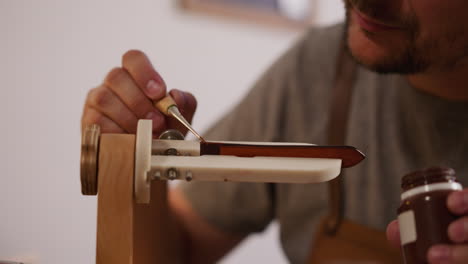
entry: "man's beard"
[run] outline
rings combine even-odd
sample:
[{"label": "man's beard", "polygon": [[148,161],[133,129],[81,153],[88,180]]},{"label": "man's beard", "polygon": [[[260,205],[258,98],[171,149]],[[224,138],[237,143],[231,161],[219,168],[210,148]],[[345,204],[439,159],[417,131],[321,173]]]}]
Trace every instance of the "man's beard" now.
[{"label": "man's beard", "polygon": [[[403,48],[394,49],[391,53],[384,57],[378,58],[371,62],[365,61],[349,47],[349,40],[347,42],[347,47],[350,53],[357,62],[367,68],[373,71],[384,74],[394,73],[403,74],[416,74],[426,71],[430,65],[429,60],[417,46],[416,42],[419,35],[419,26],[415,17],[391,17],[392,12],[382,10],[389,10],[388,6],[385,6],[385,1],[377,0],[343,0],[346,8],[346,38],[349,39],[349,30],[351,16],[350,11],[353,6],[361,12],[371,17],[379,18],[379,20],[385,21],[390,23],[395,22],[400,25],[403,25],[408,32],[408,38],[404,41]],[[373,33],[362,30],[368,38],[372,38]]]}]

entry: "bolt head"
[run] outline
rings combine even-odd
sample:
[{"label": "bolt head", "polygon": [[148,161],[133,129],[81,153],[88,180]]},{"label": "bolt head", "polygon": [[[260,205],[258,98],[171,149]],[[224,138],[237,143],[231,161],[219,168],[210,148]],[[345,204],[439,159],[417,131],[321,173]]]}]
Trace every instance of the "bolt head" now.
[{"label": "bolt head", "polygon": [[169,180],[173,180],[177,179],[178,175],[178,171],[176,169],[172,168],[170,169],[168,169],[167,172],[167,177]]}]

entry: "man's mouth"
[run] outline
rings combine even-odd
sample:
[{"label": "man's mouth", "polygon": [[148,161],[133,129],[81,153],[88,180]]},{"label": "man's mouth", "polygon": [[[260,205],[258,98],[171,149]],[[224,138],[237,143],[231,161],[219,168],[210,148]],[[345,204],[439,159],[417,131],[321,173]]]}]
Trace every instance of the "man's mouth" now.
[{"label": "man's mouth", "polygon": [[352,7],[351,10],[352,16],[354,16],[357,22],[363,30],[373,33],[375,33],[384,31],[397,30],[401,30],[404,28],[400,26],[393,24],[382,22],[374,18],[372,18],[364,14],[358,10],[354,7]]}]

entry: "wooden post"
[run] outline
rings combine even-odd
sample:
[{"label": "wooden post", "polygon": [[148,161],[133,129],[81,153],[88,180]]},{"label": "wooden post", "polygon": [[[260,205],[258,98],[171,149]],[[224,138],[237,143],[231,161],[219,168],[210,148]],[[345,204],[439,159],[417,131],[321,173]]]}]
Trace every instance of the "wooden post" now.
[{"label": "wooden post", "polygon": [[183,254],[178,254],[172,224],[167,203],[167,187],[166,182],[152,182],[151,191],[151,202],[147,204],[136,204],[134,196],[134,167],[135,145],[135,135],[109,134],[102,134],[99,149],[98,184],[98,211],[96,264],[136,264],[177,263],[181,261],[176,259]]}]

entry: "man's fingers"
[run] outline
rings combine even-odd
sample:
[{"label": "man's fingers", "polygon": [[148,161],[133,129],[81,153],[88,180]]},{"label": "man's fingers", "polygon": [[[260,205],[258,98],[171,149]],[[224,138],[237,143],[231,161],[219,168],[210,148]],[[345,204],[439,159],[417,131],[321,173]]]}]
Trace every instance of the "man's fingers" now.
[{"label": "man's fingers", "polygon": [[460,215],[468,215],[468,189],[464,189],[464,190],[451,193],[448,198],[447,201],[447,205],[450,210],[455,214]]},{"label": "man's fingers", "polygon": [[146,96],[152,100],[160,100],[165,96],[166,92],[166,86],[161,76],[156,72],[147,56],[143,52],[136,50],[130,50],[123,55],[122,60],[122,67],[129,72],[131,76],[135,81],[138,86],[143,92]]},{"label": "man's fingers", "polygon": [[448,229],[448,233],[449,237],[453,242],[458,243],[468,242],[468,216],[466,216],[458,219],[450,224]]},{"label": "man's fingers", "polygon": [[428,252],[428,260],[430,264],[464,264],[468,263],[468,245],[437,245],[430,248]]},{"label": "man's fingers", "polygon": [[[428,259],[430,264],[443,264],[447,263],[454,264],[464,264],[468,263],[468,245],[465,244],[468,242],[468,216],[464,216],[451,223],[449,226],[448,231],[449,238],[455,243],[460,243],[457,245],[437,245],[432,247],[428,252]],[[451,193],[447,200],[447,205],[451,212],[458,215],[468,215],[468,189],[464,189],[466,190]]]},{"label": "man's fingers", "polygon": [[153,121],[153,132],[160,133],[166,126],[165,116],[154,107],[151,99],[149,99],[137,85],[133,79],[127,71],[121,68],[115,68],[106,76],[105,83],[135,115],[139,119],[149,119]]},{"label": "man's fingers", "polygon": [[[166,86],[160,75],[156,72],[148,58],[143,52],[136,50],[131,50],[124,54],[122,58],[122,67],[115,68],[108,73],[103,85],[91,91],[88,96],[85,107],[90,113],[86,118],[87,122],[101,125],[105,124],[111,131],[120,133],[124,132],[135,133],[138,119],[151,119],[153,122],[153,136],[157,136],[163,131],[168,128],[173,128],[178,129],[182,132],[188,131],[179,122],[171,118],[166,117],[154,107],[153,102],[160,100],[166,96]],[[171,94],[175,100],[179,107],[180,111],[189,122],[192,120],[196,105],[196,101],[193,95],[179,91],[173,91]],[[100,122],[96,121],[91,121],[87,119],[99,119]]]},{"label": "man's fingers", "polygon": [[82,130],[85,126],[89,125],[96,124],[100,126],[102,134],[103,133],[122,133],[126,132],[123,129],[110,119],[98,111],[94,109],[89,107],[85,107],[82,118]]},{"label": "man's fingers", "polygon": [[130,133],[135,133],[137,124],[137,118],[120,99],[117,95],[112,92],[108,87],[104,86],[99,87],[91,90],[89,94],[88,93],[87,106],[85,107],[90,107],[98,111],[113,121],[126,131]]},{"label": "man's fingers", "polygon": [[137,85],[131,77],[128,72],[121,68],[117,67],[110,71],[106,77],[104,82],[106,86],[110,88],[122,101],[138,118],[145,118],[152,112],[156,111],[152,104],[151,100],[139,89]]},{"label": "man's fingers", "polygon": [[393,220],[387,227],[386,234],[387,234],[387,238],[393,247],[399,248],[401,244],[400,239],[399,227],[398,222],[397,220]]}]

